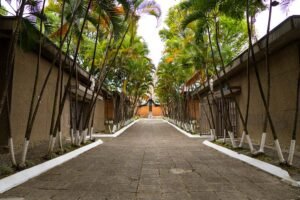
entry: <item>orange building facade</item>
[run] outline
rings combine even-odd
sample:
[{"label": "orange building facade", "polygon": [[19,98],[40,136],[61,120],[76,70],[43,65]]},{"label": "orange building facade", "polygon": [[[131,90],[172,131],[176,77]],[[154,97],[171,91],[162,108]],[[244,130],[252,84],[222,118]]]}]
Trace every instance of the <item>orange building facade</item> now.
[{"label": "orange building facade", "polygon": [[[140,117],[144,118],[148,118],[150,114],[149,107],[148,105],[142,105],[144,106],[140,106],[137,111],[137,115]],[[154,117],[158,117],[163,115],[162,111],[161,106],[157,106],[155,105],[153,106],[152,107],[152,116]]]},{"label": "orange building facade", "polygon": [[156,103],[150,98],[147,102],[138,106],[137,115],[140,117],[145,118],[158,117],[163,115],[162,109],[160,105]]}]

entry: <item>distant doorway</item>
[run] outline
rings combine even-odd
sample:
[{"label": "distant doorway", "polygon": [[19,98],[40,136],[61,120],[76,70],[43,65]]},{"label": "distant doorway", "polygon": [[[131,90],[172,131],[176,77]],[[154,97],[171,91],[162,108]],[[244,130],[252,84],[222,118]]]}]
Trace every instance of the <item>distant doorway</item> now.
[{"label": "distant doorway", "polygon": [[151,98],[148,102],[149,111],[148,114],[148,118],[152,118],[153,117],[152,112],[152,104],[153,100]]}]

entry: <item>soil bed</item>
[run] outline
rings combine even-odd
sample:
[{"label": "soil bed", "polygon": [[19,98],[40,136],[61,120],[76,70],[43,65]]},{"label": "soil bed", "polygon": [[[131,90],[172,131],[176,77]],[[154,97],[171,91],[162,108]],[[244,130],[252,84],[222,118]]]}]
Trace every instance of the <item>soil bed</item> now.
[{"label": "soil bed", "polygon": [[[69,143],[64,144],[63,149],[63,151],[57,148],[55,150],[51,157],[46,156],[46,154],[48,146],[48,142],[43,142],[28,149],[27,159],[26,164],[26,168],[22,169],[19,169],[11,165],[10,157],[9,153],[0,155],[0,179],[6,177],[15,173],[34,166],[40,164],[44,162],[52,159],[70,152],[93,142],[94,141],[87,140],[85,144],[80,146],[80,147],[73,145]],[[21,152],[16,153],[16,158],[17,162],[20,160],[21,156]]]},{"label": "soil bed", "polygon": [[[250,151],[245,145],[241,148],[233,148],[231,144],[227,142],[225,143],[224,143],[220,141],[216,141],[212,143],[214,143],[221,146],[229,149],[241,154],[260,160],[279,167],[287,171],[289,171],[288,172],[292,178],[298,181],[300,180],[300,165],[299,167],[300,157],[296,155],[295,154],[294,161],[294,166],[282,165],[278,162],[278,159],[277,159],[275,150],[268,148],[265,149],[265,154],[261,154],[255,155],[251,154]],[[257,149],[259,148],[258,145],[253,146]],[[287,157],[287,155],[284,156]]]}]

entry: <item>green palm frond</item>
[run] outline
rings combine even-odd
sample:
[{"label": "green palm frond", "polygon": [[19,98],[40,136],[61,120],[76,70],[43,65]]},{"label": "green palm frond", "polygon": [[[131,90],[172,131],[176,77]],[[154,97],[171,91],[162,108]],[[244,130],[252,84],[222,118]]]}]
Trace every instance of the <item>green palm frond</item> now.
[{"label": "green palm frond", "polygon": [[206,17],[204,13],[200,10],[198,11],[196,11],[190,14],[182,21],[181,26],[183,30],[186,29],[187,26],[191,23],[196,21],[197,20],[201,19],[205,19]]},{"label": "green palm frond", "polygon": [[184,10],[188,9],[193,5],[191,1],[182,1],[184,2],[180,2],[178,6],[180,8],[178,9]]}]

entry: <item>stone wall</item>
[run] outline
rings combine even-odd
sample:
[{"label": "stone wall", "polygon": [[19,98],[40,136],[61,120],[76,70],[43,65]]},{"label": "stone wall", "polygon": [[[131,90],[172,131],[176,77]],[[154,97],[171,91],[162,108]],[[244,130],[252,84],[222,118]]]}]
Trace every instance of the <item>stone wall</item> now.
[{"label": "stone wall", "polygon": [[[270,58],[271,82],[270,111],[279,140],[284,149],[288,149],[292,131],[296,104],[296,97],[297,79],[299,67],[299,52],[297,44],[291,44],[272,54]],[[253,67],[252,67],[250,72],[251,82],[250,104],[248,128],[250,134],[255,143],[259,143],[262,132],[263,122],[265,114],[262,100],[258,88],[258,86]],[[247,98],[247,77],[246,70],[244,70],[230,79],[230,86],[241,86],[241,94],[236,97],[242,111],[245,114]],[[260,60],[258,67],[264,91],[266,91],[266,69],[264,64],[264,60]],[[266,145],[273,145],[273,139],[268,125]],[[239,128],[238,135],[240,136],[242,132],[242,124],[239,118]],[[297,150],[300,151],[299,145],[300,143],[298,139],[297,146]],[[299,128],[297,132],[299,137]],[[298,129],[300,125],[298,121]]]},{"label": "stone wall", "polygon": [[[18,48],[16,53],[13,77],[11,101],[11,132],[15,143],[16,151],[20,150],[23,144],[27,122],[34,82],[37,59],[37,53],[30,51],[25,51]],[[58,67],[54,66],[44,93],[35,121],[32,131],[30,142],[31,147],[48,141],[51,119],[53,103],[55,92],[56,80],[58,72]],[[95,131],[100,131],[105,129],[104,124],[104,100],[97,99],[94,124]],[[64,139],[69,137],[70,123],[70,101],[67,97],[62,115],[62,131]],[[51,66],[51,62],[43,58],[40,61],[39,76],[37,90],[37,95],[39,92],[47,73]],[[69,74],[65,72],[63,74],[64,85],[66,85]],[[7,131],[2,129],[1,134],[1,138],[7,139]],[[4,143],[1,145],[8,145]]]}]

